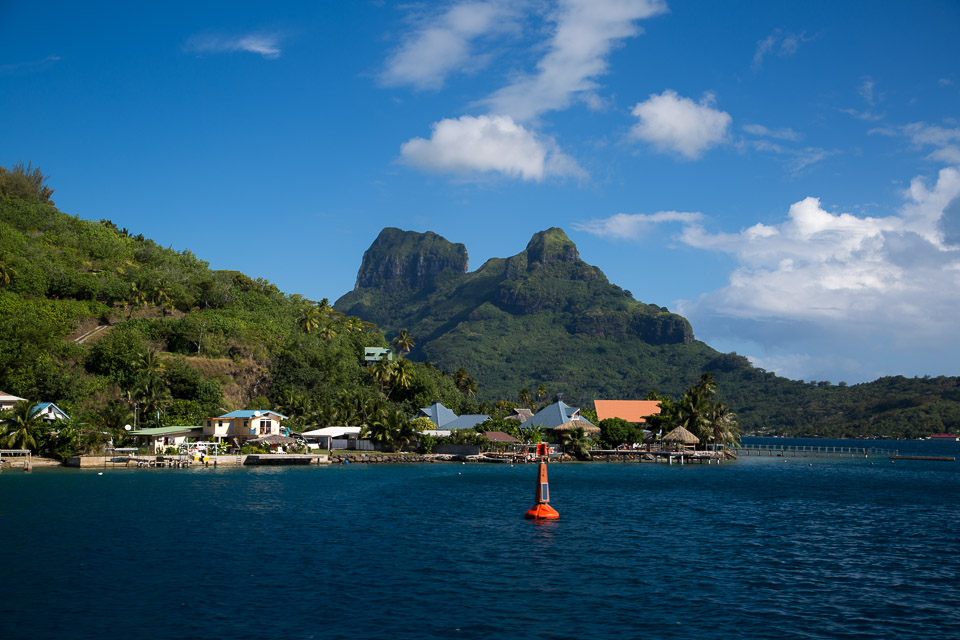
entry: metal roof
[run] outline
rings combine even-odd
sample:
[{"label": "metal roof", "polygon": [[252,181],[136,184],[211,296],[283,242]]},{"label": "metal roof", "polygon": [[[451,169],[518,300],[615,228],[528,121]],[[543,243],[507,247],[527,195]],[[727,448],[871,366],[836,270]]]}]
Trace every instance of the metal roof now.
[{"label": "metal roof", "polygon": [[287,419],[289,418],[275,411],[269,410],[238,410],[210,419],[255,418],[262,417],[271,414],[277,416],[281,419]]},{"label": "metal roof", "polygon": [[450,409],[446,407],[439,402],[435,402],[433,405],[419,409],[423,414],[440,427],[445,427],[451,422],[457,419],[457,415]]},{"label": "metal roof", "polygon": [[489,416],[485,414],[464,414],[449,422],[442,426],[446,429],[455,430],[471,429],[477,425],[489,419]]},{"label": "metal roof", "polygon": [[52,402],[43,402],[34,405],[31,410],[31,415],[38,413],[42,413],[46,411],[49,407],[53,407],[56,411],[64,416],[69,419],[69,417],[65,412]]},{"label": "metal roof", "polygon": [[544,428],[551,429],[561,425],[574,419],[578,419],[588,423],[590,422],[577,416],[579,409],[570,406],[559,400],[544,408],[531,418],[523,423],[525,427],[531,427],[538,426]]},{"label": "metal roof", "polygon": [[139,436],[166,436],[183,433],[187,434],[204,428],[201,426],[172,426],[168,427],[150,428],[145,429],[135,430],[128,432],[130,435]]}]

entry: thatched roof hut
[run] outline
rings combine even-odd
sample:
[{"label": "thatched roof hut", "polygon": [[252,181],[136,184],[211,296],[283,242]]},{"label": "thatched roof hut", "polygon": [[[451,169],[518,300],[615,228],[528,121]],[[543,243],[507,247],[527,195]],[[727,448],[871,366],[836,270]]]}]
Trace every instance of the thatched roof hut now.
[{"label": "thatched roof hut", "polygon": [[691,432],[683,427],[681,426],[674,429],[662,437],[662,442],[667,443],[674,443],[694,446],[700,442],[699,438]]},{"label": "thatched roof hut", "polygon": [[559,432],[564,432],[571,431],[576,428],[579,427],[583,428],[584,432],[588,434],[595,433],[600,433],[601,429],[589,422],[584,420],[575,419],[566,422],[558,426],[553,428],[554,431]]}]

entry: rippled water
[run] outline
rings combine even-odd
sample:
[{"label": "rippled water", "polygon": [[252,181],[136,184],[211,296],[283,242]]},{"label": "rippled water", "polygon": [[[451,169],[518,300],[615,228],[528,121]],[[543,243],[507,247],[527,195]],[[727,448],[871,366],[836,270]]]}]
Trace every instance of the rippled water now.
[{"label": "rippled water", "polygon": [[536,524],[521,517],[532,504],[535,466],[444,465],[125,471],[44,470],[0,473],[0,539],[3,545],[0,586],[0,625],[20,637],[93,638],[488,638],[951,638],[960,636],[960,463],[890,462],[886,460],[754,458],[720,466],[601,463],[550,465],[552,500],[562,520]]}]

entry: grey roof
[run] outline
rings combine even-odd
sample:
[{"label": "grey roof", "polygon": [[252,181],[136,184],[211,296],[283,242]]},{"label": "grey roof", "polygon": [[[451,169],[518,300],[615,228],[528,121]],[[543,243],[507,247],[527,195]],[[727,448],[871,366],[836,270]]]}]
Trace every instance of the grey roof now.
[{"label": "grey roof", "polygon": [[436,402],[428,407],[419,410],[439,427],[444,427],[451,422],[457,419],[457,415],[450,409],[446,407],[439,402]]},{"label": "grey roof", "polygon": [[531,418],[523,423],[525,427],[531,427],[538,426],[542,428],[551,429],[561,425],[574,419],[578,419],[590,423],[583,418],[578,416],[579,408],[570,407],[563,402],[559,400],[544,408]]},{"label": "grey roof", "polygon": [[471,429],[477,425],[489,419],[489,416],[484,414],[466,414],[458,417],[452,421],[443,425],[445,429],[454,430]]}]

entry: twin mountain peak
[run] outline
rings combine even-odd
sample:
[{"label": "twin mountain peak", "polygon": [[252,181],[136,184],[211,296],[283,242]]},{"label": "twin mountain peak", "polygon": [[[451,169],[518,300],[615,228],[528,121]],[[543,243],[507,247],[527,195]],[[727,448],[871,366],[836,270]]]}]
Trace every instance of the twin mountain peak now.
[{"label": "twin mountain peak", "polygon": [[576,246],[559,227],[535,233],[523,251],[509,258],[492,258],[470,273],[467,250],[462,243],[453,243],[433,232],[422,233],[385,227],[364,255],[354,290],[341,297],[335,304],[336,310],[374,322],[391,333],[406,327],[418,341],[418,354],[439,363],[454,356],[444,347],[501,340],[536,325],[542,330],[536,341],[557,340],[565,337],[637,339],[649,345],[686,344],[694,341],[692,328],[686,319],[661,307],[637,302],[630,293],[609,282],[601,270],[582,261]]}]

